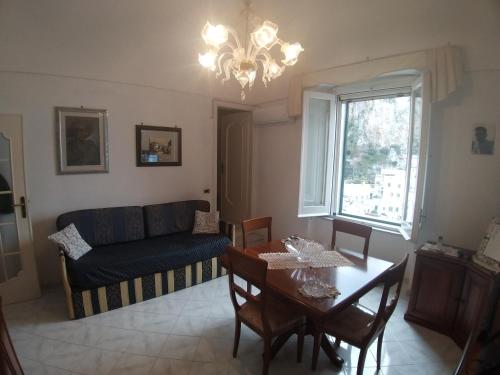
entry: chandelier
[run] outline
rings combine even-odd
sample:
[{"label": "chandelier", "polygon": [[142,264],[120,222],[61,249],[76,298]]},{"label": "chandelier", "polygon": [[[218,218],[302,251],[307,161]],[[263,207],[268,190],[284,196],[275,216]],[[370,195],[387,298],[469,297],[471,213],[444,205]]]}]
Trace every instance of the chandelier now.
[{"label": "chandelier", "polygon": [[[198,56],[199,64],[211,71],[216,71],[216,78],[221,77],[223,83],[233,76],[242,86],[241,99],[246,100],[245,88],[251,89],[254,83],[259,65],[262,67],[262,82],[266,88],[270,81],[279,77],[284,71],[286,66],[292,66],[297,62],[299,54],[304,50],[299,42],[291,43],[285,42],[278,38],[278,26],[267,19],[261,23],[250,11],[250,2],[247,1],[244,13],[246,17],[244,45],[240,40],[237,33],[233,28],[221,24],[213,25],[208,21],[205,25],[201,34],[208,50]],[[281,65],[271,53],[274,46],[279,46],[282,54],[280,59]],[[248,35],[249,24],[253,25],[253,31]]]}]

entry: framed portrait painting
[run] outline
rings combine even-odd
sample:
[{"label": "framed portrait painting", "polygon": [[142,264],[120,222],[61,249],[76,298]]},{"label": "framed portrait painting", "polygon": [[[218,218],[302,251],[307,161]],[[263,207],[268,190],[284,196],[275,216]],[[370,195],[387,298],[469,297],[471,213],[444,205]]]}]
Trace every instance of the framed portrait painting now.
[{"label": "framed portrait painting", "polygon": [[56,107],[56,118],[58,149],[57,147],[58,161],[58,174],[99,173],[109,173],[108,136],[107,111],[100,109],[92,109],[61,107]]},{"label": "framed portrait painting", "polygon": [[178,166],[182,165],[182,148],[181,129],[176,127],[146,126],[148,125],[136,125],[136,156],[137,166],[141,167],[148,166]]},{"label": "framed portrait painting", "polygon": [[493,155],[494,153],[496,133],[496,129],[495,125],[491,124],[474,124],[473,127],[471,149],[472,154],[481,155]]}]

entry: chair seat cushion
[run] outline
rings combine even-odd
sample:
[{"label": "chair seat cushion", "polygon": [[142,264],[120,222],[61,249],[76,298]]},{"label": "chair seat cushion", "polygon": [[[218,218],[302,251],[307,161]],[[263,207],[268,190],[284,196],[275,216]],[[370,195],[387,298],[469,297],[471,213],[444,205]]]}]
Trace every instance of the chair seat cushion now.
[{"label": "chair seat cushion", "polygon": [[[296,326],[300,323],[304,322],[304,317],[296,312],[288,306],[279,302],[274,301],[268,302],[267,309],[267,314],[271,330],[273,336],[280,334],[289,330]],[[263,332],[264,329],[261,314],[260,305],[254,302],[249,301],[241,305],[241,309],[237,312],[240,320],[258,332]]]},{"label": "chair seat cushion", "polygon": [[111,245],[96,247],[77,260],[67,259],[67,269],[72,287],[76,289],[89,289],[108,285],[138,277],[179,268],[194,263],[222,255],[226,246],[230,244],[230,240],[226,236],[218,234],[204,234],[179,233],[170,235]]},{"label": "chair seat cushion", "polygon": [[359,304],[355,304],[348,307],[328,321],[325,326],[325,332],[351,344],[357,346],[361,345],[362,341],[370,333],[375,319],[376,313],[364,306]]}]

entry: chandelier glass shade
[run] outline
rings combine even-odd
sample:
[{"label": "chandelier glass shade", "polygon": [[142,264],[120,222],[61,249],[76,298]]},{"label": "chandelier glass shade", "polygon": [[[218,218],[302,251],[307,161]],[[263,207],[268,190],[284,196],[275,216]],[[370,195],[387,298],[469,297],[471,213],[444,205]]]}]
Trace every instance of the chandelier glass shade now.
[{"label": "chandelier glass shade", "polygon": [[[245,99],[245,89],[251,89],[255,81],[260,66],[262,70],[262,81],[266,88],[270,81],[281,76],[286,66],[293,66],[297,62],[299,54],[304,50],[299,42],[291,43],[285,42],[278,38],[278,26],[269,20],[262,22],[254,22],[253,31],[248,35],[248,25],[250,21],[249,3],[245,11],[246,15],[245,40],[243,44],[240,40],[237,33],[233,28],[221,24],[213,25],[208,21],[203,28],[201,35],[207,48],[205,52],[199,54],[198,61],[206,69],[216,72],[216,76],[224,82],[234,77],[242,87],[241,100]],[[278,46],[281,53],[279,57],[272,53],[279,49],[274,46]]]}]

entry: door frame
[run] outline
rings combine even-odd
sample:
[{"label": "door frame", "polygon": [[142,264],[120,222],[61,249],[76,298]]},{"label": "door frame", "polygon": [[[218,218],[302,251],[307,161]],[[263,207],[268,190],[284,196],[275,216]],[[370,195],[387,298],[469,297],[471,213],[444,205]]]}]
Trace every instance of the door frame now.
[{"label": "door frame", "polygon": [[[217,186],[218,176],[217,172],[218,168],[218,154],[219,142],[217,134],[218,128],[218,109],[227,109],[251,112],[252,114],[256,106],[241,104],[222,100],[214,99],[212,107],[212,130],[214,147],[212,151],[212,183],[211,192],[212,190],[211,199],[211,207],[217,209],[217,199],[218,191]],[[251,214],[252,208],[253,182],[254,178],[253,163],[253,147],[254,149],[253,137],[254,125],[252,119],[252,125],[250,128],[249,140],[250,144],[249,151],[249,164],[250,172],[248,184],[249,193],[248,196],[249,201],[248,205]]]},{"label": "door frame", "polygon": [[[5,302],[10,300],[3,297],[2,303],[6,305],[13,303],[18,303],[38,298],[41,296],[40,278],[39,277],[37,257],[35,248],[33,228],[32,224],[30,193],[30,186],[28,178],[28,162],[25,153],[26,149],[24,116],[22,113],[0,112],[0,115],[5,116],[17,116],[20,120],[20,134],[21,138],[20,140],[22,149],[21,154],[22,159],[21,164],[23,171],[22,175],[24,180],[24,191],[27,229],[29,234],[30,240],[26,246],[30,247],[33,264],[32,263],[33,280],[35,283],[33,293],[28,299],[24,297],[15,302]],[[23,267],[23,272],[26,271],[26,264],[22,258],[26,255],[22,253],[21,260]],[[13,188],[13,197],[15,200],[14,190]],[[19,224],[18,226],[18,238],[19,236]],[[14,201],[14,205],[18,202]],[[17,216],[15,221],[18,221]]]}]

